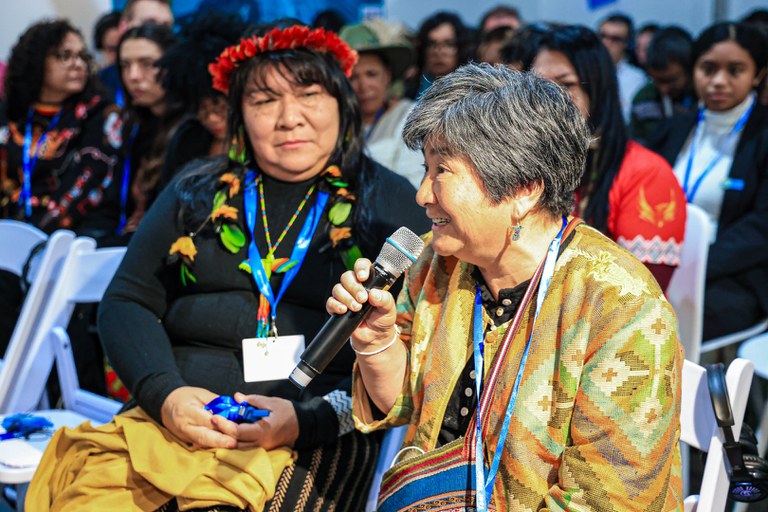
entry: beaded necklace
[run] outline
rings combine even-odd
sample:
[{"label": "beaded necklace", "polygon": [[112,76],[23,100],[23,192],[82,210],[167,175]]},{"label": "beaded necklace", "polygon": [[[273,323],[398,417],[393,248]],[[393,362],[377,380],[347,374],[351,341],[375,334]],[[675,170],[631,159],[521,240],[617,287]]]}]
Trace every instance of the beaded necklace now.
[{"label": "beaded necklace", "polygon": [[[258,188],[259,201],[262,223],[264,228],[268,249],[266,257],[262,259],[262,262],[267,274],[267,278],[270,278],[272,273],[281,273],[290,269],[286,265],[290,260],[290,258],[275,258],[274,254],[280,244],[313,193],[317,184],[313,184],[306,193],[274,245],[272,244],[266,210],[266,206],[262,175],[260,173],[256,179],[256,184]],[[261,300],[265,300],[262,295]]]}]

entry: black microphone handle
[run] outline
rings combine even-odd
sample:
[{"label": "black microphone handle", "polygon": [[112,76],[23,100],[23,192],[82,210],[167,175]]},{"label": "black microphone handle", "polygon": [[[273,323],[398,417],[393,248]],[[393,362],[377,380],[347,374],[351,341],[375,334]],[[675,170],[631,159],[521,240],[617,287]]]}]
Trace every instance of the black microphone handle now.
[{"label": "black microphone handle", "polygon": [[[348,340],[353,332],[363,321],[372,308],[370,302],[366,301],[359,311],[348,311],[341,315],[332,315],[311,342],[300,357],[301,361],[297,367],[310,379],[323,372]],[[380,289],[387,289],[397,279],[378,265],[374,264],[370,277],[363,284],[367,290]],[[293,384],[301,385],[292,378]]]}]

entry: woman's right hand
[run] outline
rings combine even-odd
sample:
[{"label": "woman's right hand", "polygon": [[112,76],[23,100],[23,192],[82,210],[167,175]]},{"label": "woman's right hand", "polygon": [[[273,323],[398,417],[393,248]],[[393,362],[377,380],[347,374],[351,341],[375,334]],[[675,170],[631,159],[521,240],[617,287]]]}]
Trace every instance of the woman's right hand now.
[{"label": "woman's right hand", "polygon": [[161,417],[163,425],[172,433],[184,441],[197,447],[206,448],[235,448],[238,440],[224,433],[217,429],[212,420],[213,414],[203,407],[218,396],[206,389],[189,386],[183,386],[172,391],[166,398],[161,408]]},{"label": "woman's right hand", "polygon": [[355,349],[360,352],[370,352],[384,346],[392,340],[396,333],[395,325],[396,315],[395,301],[392,295],[387,291],[374,289],[368,292],[362,283],[366,281],[372,271],[372,264],[369,259],[361,258],[354,263],[354,270],[345,272],[341,277],[340,282],[334,286],[331,297],[327,299],[326,309],[329,314],[345,314],[348,310],[359,311],[366,300],[374,307],[369,314],[353,333],[351,337]]}]

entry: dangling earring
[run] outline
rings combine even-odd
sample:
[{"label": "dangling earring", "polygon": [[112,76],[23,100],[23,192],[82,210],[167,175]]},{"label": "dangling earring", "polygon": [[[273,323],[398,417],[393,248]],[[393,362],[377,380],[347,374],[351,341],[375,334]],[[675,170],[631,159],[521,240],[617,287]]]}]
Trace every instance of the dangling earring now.
[{"label": "dangling earring", "polygon": [[512,234],[512,241],[518,241],[520,238],[521,231],[523,227],[518,219],[514,219],[508,228],[508,234]]},{"label": "dangling earring", "polygon": [[242,164],[244,164],[246,160],[246,154],[244,138],[244,133],[243,128],[241,125],[238,129],[237,134],[233,140],[228,155],[230,160]]}]

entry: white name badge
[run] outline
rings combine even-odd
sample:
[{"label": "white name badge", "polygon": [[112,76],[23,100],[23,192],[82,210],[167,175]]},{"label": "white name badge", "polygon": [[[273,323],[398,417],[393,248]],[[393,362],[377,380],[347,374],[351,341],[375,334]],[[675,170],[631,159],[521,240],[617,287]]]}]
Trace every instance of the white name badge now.
[{"label": "white name badge", "polygon": [[289,376],[299,362],[305,347],[304,335],[291,335],[265,338],[254,338],[244,339],[242,343],[244,360],[243,365],[245,382],[256,382],[288,379]]}]

